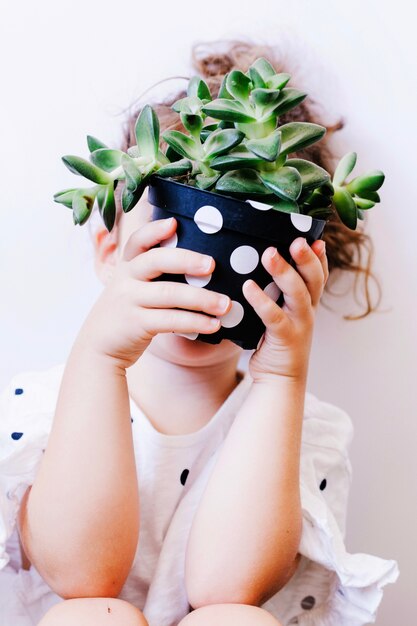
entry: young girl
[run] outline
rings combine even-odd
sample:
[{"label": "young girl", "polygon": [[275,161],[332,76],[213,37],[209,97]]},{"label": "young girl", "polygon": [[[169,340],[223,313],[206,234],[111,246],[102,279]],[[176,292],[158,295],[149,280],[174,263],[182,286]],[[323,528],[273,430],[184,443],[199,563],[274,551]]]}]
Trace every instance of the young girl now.
[{"label": "young girl", "polygon": [[[176,219],[152,221],[146,193],[132,212],[122,213],[118,185],[118,219],[110,234],[102,224],[95,236],[95,266],[104,288],[81,328],[66,362],[44,371],[24,372],[14,377],[1,395],[0,626],[102,626],[209,626],[277,626],[281,625],[360,626],[374,621],[384,585],[397,580],[397,562],[366,554],[348,554],[344,544],[346,512],[351,473],[348,449],[354,429],[347,413],[305,391],[315,315],[330,272],[335,268],[356,270],[353,253],[367,242],[366,234],[346,230],[336,216],[326,227],[323,240],[309,246],[301,235],[290,247],[296,270],[269,247],[260,260],[286,298],[282,309],[248,277],[243,293],[267,327],[263,339],[251,356],[246,372],[240,366],[241,348],[226,339],[216,346],[184,337],[189,333],[214,333],[232,304],[227,296],[187,284],[151,280],[164,272],[204,276],[213,271],[216,259],[175,246]],[[215,96],[225,73],[234,68],[245,70],[259,55],[268,58],[278,71],[283,71],[272,49],[233,42],[225,55],[213,53],[194,61],[194,69],[205,78]],[[330,169],[330,153],[324,141],[297,154]],[[171,106],[183,93],[155,106],[164,129],[174,127]],[[281,118],[280,124],[295,119],[318,121],[310,105],[304,103]],[[128,120],[122,150],[134,143],[135,111]]]}]

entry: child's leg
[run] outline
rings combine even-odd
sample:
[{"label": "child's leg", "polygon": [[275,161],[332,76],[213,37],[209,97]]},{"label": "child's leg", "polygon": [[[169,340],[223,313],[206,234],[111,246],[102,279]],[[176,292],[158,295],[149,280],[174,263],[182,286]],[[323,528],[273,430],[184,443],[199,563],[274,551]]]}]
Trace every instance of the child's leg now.
[{"label": "child's leg", "polygon": [[178,626],[257,626],[282,626],[281,623],[266,610],[256,606],[241,604],[214,604],[195,609],[179,622]]},{"label": "child's leg", "polygon": [[140,610],[129,603],[123,600],[112,598],[96,597],[98,598],[81,598],[65,600],[53,606],[44,616],[38,624],[38,626],[149,626],[147,621]]}]

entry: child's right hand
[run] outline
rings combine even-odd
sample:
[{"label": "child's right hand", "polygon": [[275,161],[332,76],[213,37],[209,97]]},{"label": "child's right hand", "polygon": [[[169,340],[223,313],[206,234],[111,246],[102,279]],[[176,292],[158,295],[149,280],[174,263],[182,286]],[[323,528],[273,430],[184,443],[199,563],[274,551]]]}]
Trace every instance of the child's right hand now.
[{"label": "child's right hand", "polygon": [[169,238],[175,233],[177,224],[175,218],[148,222],[131,235],[124,248],[122,258],[115,267],[113,275],[87,317],[82,329],[83,338],[94,351],[112,358],[124,370],[136,362],[156,334],[169,332],[184,333],[215,333],[220,327],[220,320],[204,315],[221,316],[229,310],[231,303],[230,297],[206,289],[172,281],[151,281],[164,273],[203,276],[213,272],[215,262],[213,258],[197,252],[173,247],[152,247]]}]

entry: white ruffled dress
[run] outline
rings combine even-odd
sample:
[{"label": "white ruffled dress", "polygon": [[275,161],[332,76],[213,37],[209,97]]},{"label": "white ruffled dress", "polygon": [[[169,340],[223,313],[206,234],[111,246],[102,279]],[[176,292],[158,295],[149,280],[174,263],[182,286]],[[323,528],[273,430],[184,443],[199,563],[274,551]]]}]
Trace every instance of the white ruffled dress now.
[{"label": "white ruffled dress", "polygon": [[[344,543],[347,505],[352,472],[348,451],[353,434],[352,420],[343,410],[306,392],[300,467],[300,485],[303,516],[303,528],[299,551],[302,556],[297,571],[286,585],[262,606],[276,617],[283,626],[363,626],[375,621],[377,609],[382,599],[384,585],[395,582],[399,576],[398,562],[363,553],[349,554]],[[183,435],[168,435],[158,432],[136,404],[130,399],[132,429],[141,501],[141,524],[140,539],[131,571],[119,596],[141,609],[151,626],[176,626],[190,610],[184,583],[184,561],[186,544],[193,517],[221,447],[236,414],[250,388],[251,379],[246,372],[241,381],[210,421],[201,430]],[[27,487],[33,483],[48,439],[65,364],[60,364],[43,371],[27,371],[14,376],[2,392],[0,399],[0,626],[35,626],[51,606],[63,600],[50,589],[33,565],[27,570],[22,569],[16,521],[21,499]]]}]

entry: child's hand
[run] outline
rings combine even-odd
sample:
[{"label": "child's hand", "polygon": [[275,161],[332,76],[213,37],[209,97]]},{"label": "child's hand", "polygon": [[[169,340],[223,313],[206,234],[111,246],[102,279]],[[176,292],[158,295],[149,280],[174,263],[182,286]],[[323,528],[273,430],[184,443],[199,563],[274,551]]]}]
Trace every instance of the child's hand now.
[{"label": "child's hand", "polygon": [[284,294],[285,302],[281,309],[253,280],[246,281],[243,286],[243,294],[267,327],[257,349],[252,356],[249,365],[250,376],[255,380],[263,380],[282,376],[306,382],[309,357],[316,310],[329,274],[324,242],[318,240],[310,247],[304,238],[299,237],[290,245],[290,253],[296,264],[297,270],[288,263],[277,252],[275,248],[269,248],[262,254],[262,263]]},{"label": "child's hand", "polygon": [[213,316],[223,315],[230,309],[231,301],[229,297],[206,289],[172,281],[151,281],[164,273],[204,276],[214,271],[214,258],[192,251],[171,247],[152,247],[174,235],[177,224],[174,218],[148,222],[130,236],[124,248],[122,258],[115,267],[113,274],[89,315],[83,328],[85,339],[94,350],[111,357],[124,368],[128,368],[136,362],[156,334],[169,332],[186,333],[212,333],[220,329],[220,321],[203,313]]}]

